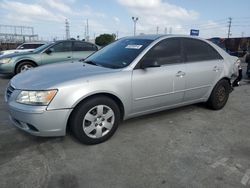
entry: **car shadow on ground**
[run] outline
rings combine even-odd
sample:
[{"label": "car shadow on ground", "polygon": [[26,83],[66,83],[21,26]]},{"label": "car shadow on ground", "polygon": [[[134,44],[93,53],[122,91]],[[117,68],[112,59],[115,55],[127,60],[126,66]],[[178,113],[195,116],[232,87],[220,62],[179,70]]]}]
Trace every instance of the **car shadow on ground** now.
[{"label": "car shadow on ground", "polygon": [[250,84],[250,79],[243,79],[245,80],[241,81],[241,85],[243,85]]},{"label": "car shadow on ground", "polygon": [[0,79],[7,79],[5,80],[10,79],[14,76],[10,75],[0,74]]},{"label": "car shadow on ground", "polygon": [[[156,120],[171,117],[173,116],[171,115],[178,114],[186,112],[189,112],[200,109],[206,110],[210,110],[206,107],[205,103],[196,103],[198,104],[194,104],[186,106],[178,107],[173,109],[169,109],[157,112],[155,112],[151,114],[144,115],[137,117],[129,119],[124,121],[121,125],[122,126],[126,125],[127,126],[131,123],[133,124],[138,122],[139,123],[146,120],[146,121],[151,119],[155,119]],[[172,120],[170,119],[169,119],[170,121]]]}]

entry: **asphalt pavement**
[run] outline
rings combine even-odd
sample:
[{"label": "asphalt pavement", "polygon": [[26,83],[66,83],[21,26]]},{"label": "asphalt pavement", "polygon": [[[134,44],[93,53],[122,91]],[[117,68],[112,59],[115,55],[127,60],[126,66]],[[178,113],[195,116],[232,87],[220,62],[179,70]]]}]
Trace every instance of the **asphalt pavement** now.
[{"label": "asphalt pavement", "polygon": [[221,111],[212,111],[199,104],[161,112],[129,120],[122,123],[113,137],[106,142],[98,145],[90,146],[82,145],[70,135],[54,138],[42,138],[29,135],[13,127],[8,119],[8,114],[4,99],[4,90],[10,77],[0,76],[0,188],[25,187],[46,187],[61,188],[68,187],[73,188],[77,187],[114,188],[130,188],[148,187],[152,188],[163,187],[179,188],[186,187],[209,187],[213,188],[218,187],[233,188],[250,187],[250,83],[244,75],[244,79],[241,83],[231,94],[227,105]]}]

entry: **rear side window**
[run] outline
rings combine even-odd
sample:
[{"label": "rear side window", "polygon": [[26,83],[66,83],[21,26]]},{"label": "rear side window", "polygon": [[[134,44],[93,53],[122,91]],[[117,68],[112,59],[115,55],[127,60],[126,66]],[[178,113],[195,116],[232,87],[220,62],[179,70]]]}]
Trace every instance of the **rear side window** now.
[{"label": "rear side window", "polygon": [[195,39],[191,39],[185,38],[183,39],[184,53],[186,58],[186,62],[190,62],[203,61],[210,60],[223,59],[219,53],[211,46],[205,42]]},{"label": "rear side window", "polygon": [[143,58],[142,60],[151,61],[156,61],[161,65],[169,64],[178,63],[182,62],[181,53],[181,46],[180,39],[176,38],[170,38],[162,41],[161,41],[157,44],[151,49],[149,51]]},{"label": "rear side window", "polygon": [[24,44],[20,46],[16,49],[33,49],[33,45],[31,44]]},{"label": "rear side window", "polygon": [[78,41],[74,42],[73,49],[73,51],[97,51],[97,47],[93,44],[88,43],[84,42],[76,42]]},{"label": "rear side window", "polygon": [[35,49],[45,44],[39,43],[35,44],[33,44],[33,48]]},{"label": "rear side window", "polygon": [[72,47],[72,42],[70,41],[65,41],[67,42],[63,42],[56,44],[52,47],[54,50],[54,52],[67,52],[71,51]]}]

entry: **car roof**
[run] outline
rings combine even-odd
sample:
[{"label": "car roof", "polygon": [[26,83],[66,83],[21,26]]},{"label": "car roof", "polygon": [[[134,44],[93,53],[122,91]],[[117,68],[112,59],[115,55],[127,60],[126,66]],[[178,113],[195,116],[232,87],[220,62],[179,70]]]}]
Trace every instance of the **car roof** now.
[{"label": "car roof", "polygon": [[170,37],[178,37],[191,38],[203,40],[205,40],[201,38],[196,36],[184,35],[178,34],[180,35],[174,34],[152,34],[150,35],[142,35],[134,36],[124,37],[127,39],[139,39],[152,40],[156,40],[161,38]]},{"label": "car roof", "polygon": [[130,36],[124,38],[129,39],[140,39],[151,40],[155,40],[164,36],[169,36],[167,35],[161,35],[157,34],[159,35],[154,34],[150,35],[151,34],[147,35],[149,34],[145,35]]},{"label": "car roof", "polygon": [[79,42],[92,44],[97,45],[91,42],[79,40],[57,40],[55,41],[50,42],[52,43],[56,43],[68,41],[73,42]]},{"label": "car roof", "polygon": [[48,42],[40,42],[36,41],[34,42],[25,42],[21,44],[46,44]]}]

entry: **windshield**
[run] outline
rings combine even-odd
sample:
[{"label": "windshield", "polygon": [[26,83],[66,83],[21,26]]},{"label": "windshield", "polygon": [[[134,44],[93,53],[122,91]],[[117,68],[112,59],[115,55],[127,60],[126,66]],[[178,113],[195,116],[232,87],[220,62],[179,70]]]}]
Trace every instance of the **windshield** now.
[{"label": "windshield", "polygon": [[33,52],[37,53],[41,52],[50,46],[54,44],[54,42],[50,42],[52,43],[45,44],[35,49]]},{"label": "windshield", "polygon": [[16,48],[22,50],[27,49],[35,49],[45,44],[43,43],[25,43],[21,45]]},{"label": "windshield", "polygon": [[126,67],[127,66],[148,46],[153,40],[143,39],[121,39],[107,46],[99,51],[98,51],[85,60],[85,62],[93,62],[92,64],[100,65],[100,66],[117,69]]}]

